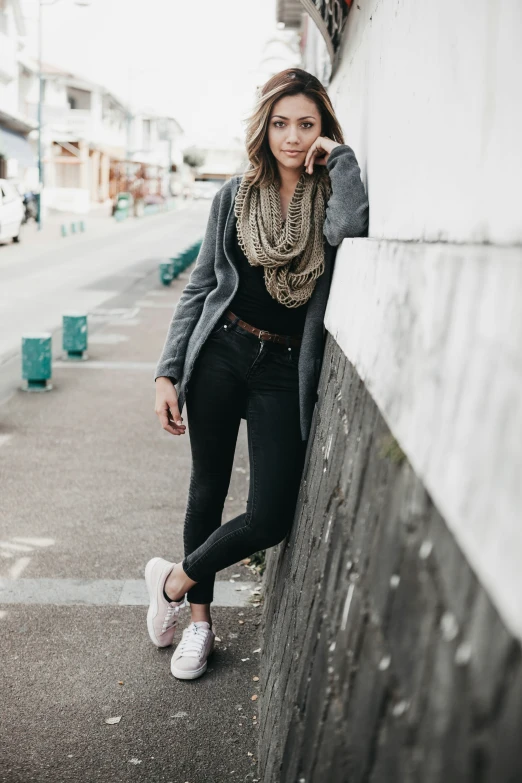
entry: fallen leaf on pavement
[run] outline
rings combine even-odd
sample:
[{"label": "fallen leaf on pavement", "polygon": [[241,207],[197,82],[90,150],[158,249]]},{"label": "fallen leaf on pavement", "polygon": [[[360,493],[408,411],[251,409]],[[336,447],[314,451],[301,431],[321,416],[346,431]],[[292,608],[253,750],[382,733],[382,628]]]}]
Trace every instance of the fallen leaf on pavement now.
[{"label": "fallen leaf on pavement", "polygon": [[244,621],[243,620],[239,620],[238,623],[239,624],[244,624]]},{"label": "fallen leaf on pavement", "polygon": [[122,716],[117,716],[119,717],[113,717],[107,718],[105,719],[105,723],[111,725],[116,724],[120,722]]},{"label": "fallen leaf on pavement", "polygon": [[254,676],[253,679],[253,681],[259,681],[259,677],[258,676]]},{"label": "fallen leaf on pavement", "polygon": [[254,694],[251,698],[252,701],[254,701],[258,699],[258,695],[256,694]]},{"label": "fallen leaf on pavement", "polygon": [[258,649],[253,650],[253,653],[259,653],[261,650],[261,648],[256,648]]}]

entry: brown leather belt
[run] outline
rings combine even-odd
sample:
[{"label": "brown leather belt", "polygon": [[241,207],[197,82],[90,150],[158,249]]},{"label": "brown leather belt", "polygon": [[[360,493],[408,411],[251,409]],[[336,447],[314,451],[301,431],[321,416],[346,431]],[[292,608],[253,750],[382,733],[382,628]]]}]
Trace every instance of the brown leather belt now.
[{"label": "brown leather belt", "polygon": [[230,320],[236,320],[236,323],[243,329],[259,337],[259,339],[294,347],[299,347],[301,344],[301,337],[281,335],[261,330],[240,319],[229,309],[224,315]]}]

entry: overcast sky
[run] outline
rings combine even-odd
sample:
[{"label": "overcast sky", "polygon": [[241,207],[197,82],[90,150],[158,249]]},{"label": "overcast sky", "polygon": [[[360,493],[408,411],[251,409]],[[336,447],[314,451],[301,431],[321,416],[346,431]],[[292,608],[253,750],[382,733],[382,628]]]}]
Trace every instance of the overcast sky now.
[{"label": "overcast sky", "polygon": [[[75,7],[72,0],[60,0],[43,9],[43,60],[104,84],[126,102],[130,94],[134,102],[176,117],[186,132],[198,142],[244,135],[241,122],[252,106],[265,44],[276,31],[275,0],[115,0],[91,0],[91,8]],[[34,18],[37,11],[37,0],[23,0],[25,13]]]}]

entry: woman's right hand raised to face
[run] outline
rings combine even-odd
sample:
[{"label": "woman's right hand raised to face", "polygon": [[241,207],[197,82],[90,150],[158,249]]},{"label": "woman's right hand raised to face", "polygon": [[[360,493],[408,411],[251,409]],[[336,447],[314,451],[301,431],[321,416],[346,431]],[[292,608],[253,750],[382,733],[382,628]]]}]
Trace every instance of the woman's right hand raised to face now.
[{"label": "woman's right hand raised to face", "polygon": [[185,434],[186,427],[179,412],[177,392],[170,378],[163,376],[159,376],[156,380],[156,395],[155,412],[158,416],[162,426],[167,431],[174,435],[180,435]]}]

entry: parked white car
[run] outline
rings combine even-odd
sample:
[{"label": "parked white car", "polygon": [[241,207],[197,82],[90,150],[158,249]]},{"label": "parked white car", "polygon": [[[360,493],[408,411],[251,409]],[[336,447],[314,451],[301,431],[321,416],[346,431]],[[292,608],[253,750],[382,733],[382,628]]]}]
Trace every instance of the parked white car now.
[{"label": "parked white car", "polygon": [[10,182],[4,179],[0,179],[0,242],[4,242],[12,239],[16,242],[19,242],[21,237],[21,227],[23,222],[25,211],[23,200],[15,186]]}]

